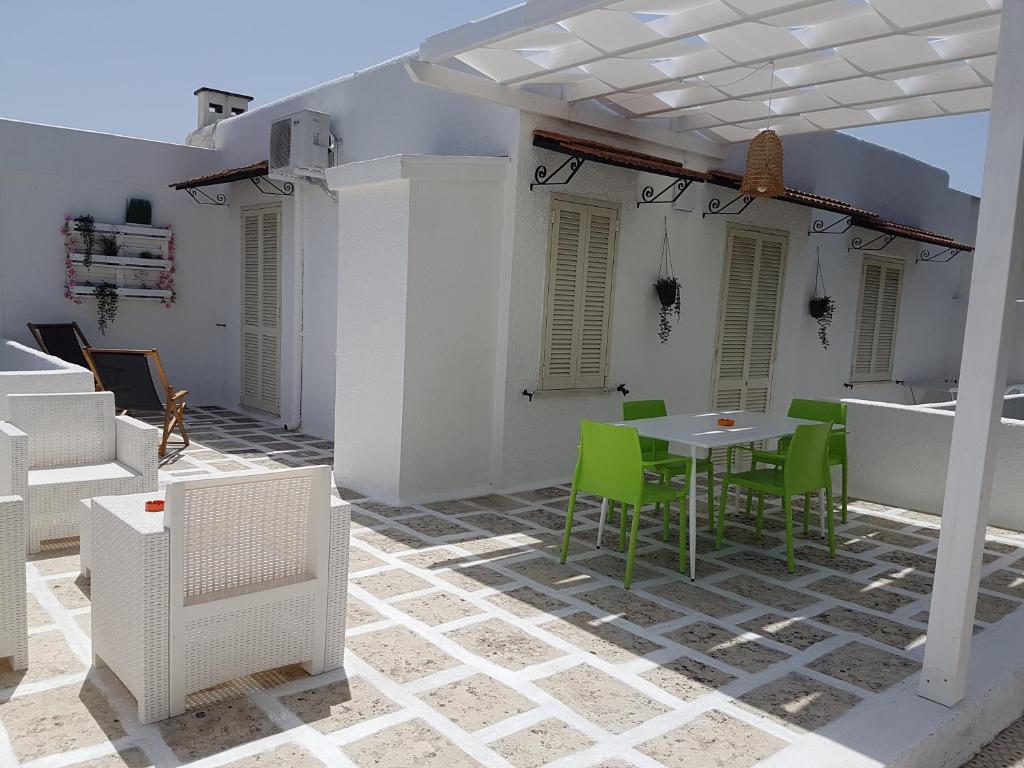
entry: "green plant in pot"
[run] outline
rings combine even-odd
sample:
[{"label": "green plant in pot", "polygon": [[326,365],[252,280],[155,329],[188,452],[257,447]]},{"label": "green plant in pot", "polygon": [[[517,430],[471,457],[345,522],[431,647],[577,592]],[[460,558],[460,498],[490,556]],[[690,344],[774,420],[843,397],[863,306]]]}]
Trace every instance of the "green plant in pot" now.
[{"label": "green plant in pot", "polygon": [[820,262],[820,250],[817,255],[816,279],[815,292],[809,302],[809,315],[816,320],[818,327],[818,336],[823,348],[828,350],[829,344],[828,332],[832,321],[836,305],[834,300],[826,293]]},{"label": "green plant in pot", "polygon": [[673,277],[659,277],[654,284],[659,300],[659,336],[661,343],[665,343],[669,338],[672,328],[669,318],[673,311],[677,322],[681,313],[681,286],[677,278]]},{"label": "green plant in pot", "polygon": [[152,206],[149,200],[137,198],[130,198],[126,207],[125,223],[136,224],[148,226],[152,223]]},{"label": "green plant in pot", "polygon": [[672,263],[666,216],[665,220],[661,258],[658,277],[654,285],[659,301],[659,330],[658,335],[661,343],[665,343],[669,338],[673,327],[669,316],[674,312],[677,323],[681,314],[681,283],[675,275]]},{"label": "green plant in pot", "polygon": [[99,236],[99,243],[100,253],[105,256],[117,257],[119,253],[120,247],[116,235],[112,234],[104,234]]},{"label": "green plant in pot", "polygon": [[828,332],[832,320],[835,307],[835,303],[833,299],[826,295],[812,297],[809,302],[809,312],[812,318],[816,319],[818,326],[818,337],[824,349],[828,349],[829,345]]},{"label": "green plant in pot", "polygon": [[119,296],[115,285],[108,282],[95,285],[94,294],[97,304],[97,326],[101,335],[105,335],[106,330],[116,317]]}]

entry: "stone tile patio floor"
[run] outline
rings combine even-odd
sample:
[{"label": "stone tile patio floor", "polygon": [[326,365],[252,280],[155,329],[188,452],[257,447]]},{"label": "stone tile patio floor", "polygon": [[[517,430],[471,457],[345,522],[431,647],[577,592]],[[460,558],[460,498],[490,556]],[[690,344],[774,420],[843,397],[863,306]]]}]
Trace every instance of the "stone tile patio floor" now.
[{"label": "stone tile patio floor", "polygon": [[[275,670],[195,695],[185,715],[145,727],[136,722],[134,701],[109,670],[90,669],[88,582],[78,576],[77,540],[54,542],[28,565],[31,666],[25,674],[0,665],[0,764],[42,768],[171,765],[303,766],[543,766],[751,766],[802,739],[840,733],[844,716],[898,685],[914,685],[921,658],[937,538],[934,516],[851,501],[849,523],[838,528],[839,556],[831,563],[815,529],[797,543],[798,572],[786,574],[778,506],[769,506],[764,542],[756,542],[745,517],[730,515],[726,547],[716,553],[706,531],[700,535],[698,582],[691,584],[674,571],[676,548],[661,542],[659,521],[650,513],[644,524],[633,591],[622,590],[623,559],[615,548],[617,533],[606,530],[606,549],[594,549],[598,507],[595,499],[581,499],[570,564],[556,562],[568,488],[555,487],[420,506],[393,507],[339,488],[354,509],[346,669],[310,679],[299,667]],[[193,409],[193,446],[161,469],[161,482],[247,468],[330,463],[331,442],[271,428],[229,410]],[[1024,596],[1024,535],[990,529],[976,625],[979,633],[1020,607]],[[1003,756],[1020,747],[1013,734],[992,745]],[[976,765],[1009,767],[1020,763],[983,761]]]}]

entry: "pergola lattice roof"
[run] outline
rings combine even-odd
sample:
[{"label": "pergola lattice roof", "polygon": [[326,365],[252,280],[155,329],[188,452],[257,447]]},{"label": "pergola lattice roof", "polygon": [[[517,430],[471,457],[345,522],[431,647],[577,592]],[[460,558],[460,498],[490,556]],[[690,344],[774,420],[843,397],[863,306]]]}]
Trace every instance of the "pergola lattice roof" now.
[{"label": "pergola lattice roof", "polygon": [[989,110],[1002,0],[596,0],[531,0],[519,6],[427,39],[419,51],[422,60],[453,65],[456,59],[491,81],[576,103],[595,103],[624,118],[671,118],[674,130],[695,131],[717,142],[747,141],[769,122],[781,135]]}]

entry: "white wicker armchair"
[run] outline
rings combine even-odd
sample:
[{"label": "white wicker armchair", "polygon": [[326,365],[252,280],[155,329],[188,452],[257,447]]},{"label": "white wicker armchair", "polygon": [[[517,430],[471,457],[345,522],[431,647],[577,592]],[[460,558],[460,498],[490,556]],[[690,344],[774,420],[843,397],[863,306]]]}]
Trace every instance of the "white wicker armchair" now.
[{"label": "white wicker armchair", "polygon": [[42,541],[79,535],[79,500],[95,496],[153,491],[157,488],[159,430],[129,417],[115,416],[113,395],[108,392],[92,393],[7,395],[8,422],[0,422],[0,492],[22,496],[27,502],[29,552],[39,552]]},{"label": "white wicker armchair", "polygon": [[25,515],[25,505],[22,499],[16,496],[0,496],[0,658],[10,657],[12,668],[16,670],[25,669],[28,663],[27,640],[25,541],[26,522]]},{"label": "white wicker armchair", "polygon": [[163,514],[143,512],[144,496],[94,498],[90,511],[92,534],[92,633],[94,665],[106,664],[137,699],[140,722],[149,723],[185,712],[187,695],[241,676],[300,662],[311,675],[342,666],[344,653],[350,512],[347,503],[331,499],[328,466],[288,470],[240,473],[174,483],[166,487],[166,508]]}]

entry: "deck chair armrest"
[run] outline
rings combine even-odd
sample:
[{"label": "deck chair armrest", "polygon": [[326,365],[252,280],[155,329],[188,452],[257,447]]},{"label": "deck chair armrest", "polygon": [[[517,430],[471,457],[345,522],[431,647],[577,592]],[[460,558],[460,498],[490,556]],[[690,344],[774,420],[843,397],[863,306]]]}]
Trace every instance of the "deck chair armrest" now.
[{"label": "deck chair armrest", "polygon": [[172,401],[176,401],[181,399],[188,395],[188,390],[180,390],[169,395]]},{"label": "deck chair armrest", "polygon": [[158,483],[158,448],[160,437],[160,429],[128,416],[116,416],[116,457],[119,462],[142,475],[144,492],[156,491]]},{"label": "deck chair armrest", "polygon": [[9,422],[0,421],[0,495],[16,495],[27,499],[28,493],[28,435]]}]

